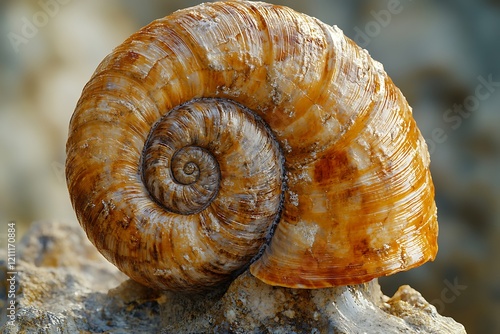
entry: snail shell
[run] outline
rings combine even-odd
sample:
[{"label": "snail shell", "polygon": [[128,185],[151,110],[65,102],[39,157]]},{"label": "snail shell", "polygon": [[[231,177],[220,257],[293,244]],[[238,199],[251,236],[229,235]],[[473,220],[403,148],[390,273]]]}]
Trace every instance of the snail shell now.
[{"label": "snail shell", "polygon": [[226,282],[250,266],[251,273],[268,284],[297,288],[317,288],[359,283],[414,267],[434,258],[437,251],[437,232],[436,209],[427,148],[404,97],[379,64],[338,29],[287,8],[259,2],[238,1],[209,3],[178,11],[143,28],[128,39],[103,60],[84,89],[70,123],[66,168],[68,188],[79,221],[90,239],[105,257],[133,279],[143,284],[160,289],[196,291]]}]

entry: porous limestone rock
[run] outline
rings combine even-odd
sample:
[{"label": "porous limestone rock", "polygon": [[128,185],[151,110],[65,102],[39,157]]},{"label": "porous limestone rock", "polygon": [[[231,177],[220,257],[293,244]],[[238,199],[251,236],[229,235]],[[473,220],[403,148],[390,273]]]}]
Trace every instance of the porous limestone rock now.
[{"label": "porous limestone rock", "polygon": [[[33,332],[54,333],[94,332],[121,333],[155,332],[172,333],[454,333],[465,333],[464,327],[450,318],[441,316],[419,293],[408,286],[402,286],[392,298],[383,295],[376,280],[360,285],[314,290],[300,290],[268,286],[245,272],[230,285],[205,294],[189,295],[171,292],[158,292],[142,286],[128,279],[102,257],[87,240],[81,228],[77,224],[52,222],[40,222],[33,225],[20,243],[16,267],[18,275],[16,305],[16,317],[14,325],[5,323],[5,315],[1,314],[1,333]],[[5,277],[7,270],[4,260],[0,265],[0,276]],[[0,304],[5,305],[5,294],[0,292]],[[7,283],[3,278],[2,287]]]}]

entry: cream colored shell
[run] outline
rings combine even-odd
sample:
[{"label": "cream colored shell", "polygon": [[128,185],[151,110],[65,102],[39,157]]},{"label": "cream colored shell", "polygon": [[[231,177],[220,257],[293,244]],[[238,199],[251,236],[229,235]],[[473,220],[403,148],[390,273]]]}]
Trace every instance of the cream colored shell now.
[{"label": "cream colored shell", "polygon": [[251,265],[251,273],[268,284],[299,288],[316,288],[359,283],[414,267],[434,258],[437,251],[437,232],[436,209],[427,148],[404,97],[377,62],[338,29],[287,8],[259,2],[238,1],[209,3],[178,11],[145,27],[128,39],[103,60],[84,89],[70,124],[66,168],[68,186],[75,211],[89,238],[104,256],[134,280],[159,289],[202,290],[228,281]]}]

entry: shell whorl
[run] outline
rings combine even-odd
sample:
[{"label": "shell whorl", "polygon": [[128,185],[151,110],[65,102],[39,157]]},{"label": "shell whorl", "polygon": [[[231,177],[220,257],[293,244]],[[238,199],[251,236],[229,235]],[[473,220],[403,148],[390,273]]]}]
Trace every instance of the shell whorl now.
[{"label": "shell whorl", "polygon": [[243,106],[229,100],[217,99],[198,99],[180,106],[164,115],[151,131],[143,152],[143,180],[151,196],[169,212],[186,215],[196,214],[207,208],[215,198],[214,216],[226,216],[225,220],[238,221],[238,216],[245,215],[273,221],[279,210],[283,173],[282,159],[278,144],[264,123]]},{"label": "shell whorl", "polygon": [[373,278],[412,268],[434,258],[437,251],[436,208],[426,145],[411,115],[411,108],[380,65],[336,28],[287,8],[258,2],[237,1],[209,3],[176,12],[145,27],[128,39],[103,60],[84,89],[71,121],[67,146],[66,175],[72,202],[79,221],[92,241],[105,257],[133,279],[159,289],[202,290],[230,279],[253,262],[250,269],[255,276],[269,284],[302,288],[316,288],[365,282]]}]

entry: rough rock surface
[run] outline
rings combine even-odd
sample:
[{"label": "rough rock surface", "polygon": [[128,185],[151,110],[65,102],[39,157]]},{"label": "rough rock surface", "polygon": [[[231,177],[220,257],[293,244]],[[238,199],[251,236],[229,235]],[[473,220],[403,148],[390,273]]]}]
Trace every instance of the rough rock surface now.
[{"label": "rough rock surface", "polygon": [[[16,318],[13,325],[5,322],[5,314],[1,314],[1,333],[33,332],[54,333],[94,332],[121,333],[153,332],[174,333],[454,333],[465,333],[464,327],[450,318],[442,317],[419,293],[408,286],[402,286],[392,298],[383,295],[376,280],[363,285],[314,290],[297,290],[268,286],[245,272],[228,287],[202,295],[185,295],[171,292],[160,293],[144,287],[128,279],[98,254],[78,225],[53,222],[41,222],[34,225],[20,243],[16,270],[18,274],[16,305]],[[4,260],[0,265],[2,290],[6,289],[6,266]],[[0,304],[5,305],[6,294],[2,291],[0,295]]]}]

